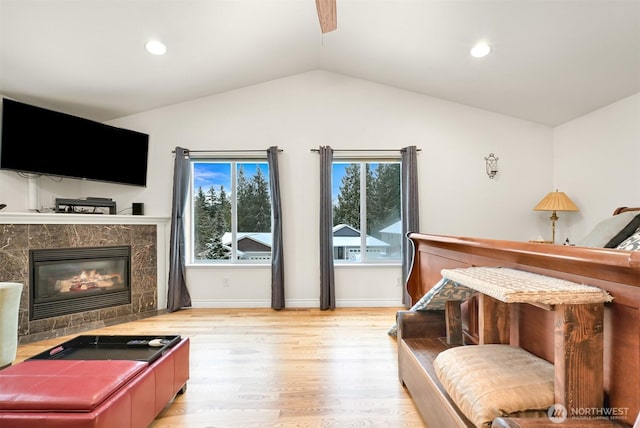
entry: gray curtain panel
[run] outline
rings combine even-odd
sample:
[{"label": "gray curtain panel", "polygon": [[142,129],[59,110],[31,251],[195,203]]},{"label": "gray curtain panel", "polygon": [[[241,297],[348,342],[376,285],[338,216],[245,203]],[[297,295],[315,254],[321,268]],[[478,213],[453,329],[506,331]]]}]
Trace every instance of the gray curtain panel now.
[{"label": "gray curtain panel", "polygon": [[[407,237],[408,232],[418,232],[419,226],[419,209],[418,186],[417,161],[417,150],[416,146],[410,146],[401,149],[401,159],[402,183],[401,187],[402,195],[402,231],[403,235],[402,246],[402,272],[403,284],[405,284],[410,272],[413,261],[413,253],[414,251],[412,243]],[[402,302],[408,309],[411,305],[411,300],[405,286],[404,286]]]},{"label": "gray curtain panel", "polygon": [[275,310],[280,310],[285,308],[285,289],[283,251],[282,216],[281,200],[279,179],[278,156],[279,151],[277,146],[272,146],[267,151],[267,155],[269,167],[270,188],[272,204],[272,211],[273,227],[272,231],[271,286],[271,307]]},{"label": "gray curtain panel", "polygon": [[319,147],[320,165],[320,254],[320,310],[335,309],[335,285],[333,253],[332,187],[331,182],[332,171],[333,149],[329,146],[323,146]]},{"label": "gray curtain panel", "polygon": [[186,285],[185,274],[185,245],[184,222],[183,217],[188,196],[190,169],[189,150],[176,146],[175,152],[172,208],[171,221],[168,284],[167,311],[173,312],[185,307],[191,307],[191,298]]}]

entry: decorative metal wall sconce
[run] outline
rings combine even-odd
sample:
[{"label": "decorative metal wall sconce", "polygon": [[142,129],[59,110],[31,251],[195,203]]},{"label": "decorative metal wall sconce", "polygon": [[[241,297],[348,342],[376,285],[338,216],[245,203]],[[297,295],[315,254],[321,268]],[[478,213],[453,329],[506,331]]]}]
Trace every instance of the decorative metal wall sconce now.
[{"label": "decorative metal wall sconce", "polygon": [[498,166],[497,162],[499,158],[497,157],[492,153],[490,153],[489,156],[484,158],[486,162],[486,172],[490,179],[493,179],[498,172]]}]

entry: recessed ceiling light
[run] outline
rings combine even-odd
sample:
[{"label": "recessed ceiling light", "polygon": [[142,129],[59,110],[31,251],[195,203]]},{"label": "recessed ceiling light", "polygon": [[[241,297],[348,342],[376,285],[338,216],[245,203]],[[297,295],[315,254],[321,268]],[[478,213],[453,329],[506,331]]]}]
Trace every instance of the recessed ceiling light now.
[{"label": "recessed ceiling light", "polygon": [[157,40],[149,40],[145,45],[145,49],[150,53],[154,55],[163,55],[165,54],[167,49],[165,45],[161,42]]},{"label": "recessed ceiling light", "polygon": [[491,49],[491,48],[488,44],[484,42],[480,42],[473,47],[470,52],[471,55],[476,58],[480,58],[484,57],[490,53]]}]

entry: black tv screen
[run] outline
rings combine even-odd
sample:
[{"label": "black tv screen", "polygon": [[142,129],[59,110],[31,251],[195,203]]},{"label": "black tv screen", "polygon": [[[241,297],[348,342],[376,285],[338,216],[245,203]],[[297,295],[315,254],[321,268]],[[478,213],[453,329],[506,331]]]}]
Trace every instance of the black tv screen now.
[{"label": "black tv screen", "polygon": [[3,98],[2,127],[0,146],[0,169],[12,170],[21,172],[99,181],[138,186],[146,186],[148,150],[148,134],[107,125],[87,119]]}]

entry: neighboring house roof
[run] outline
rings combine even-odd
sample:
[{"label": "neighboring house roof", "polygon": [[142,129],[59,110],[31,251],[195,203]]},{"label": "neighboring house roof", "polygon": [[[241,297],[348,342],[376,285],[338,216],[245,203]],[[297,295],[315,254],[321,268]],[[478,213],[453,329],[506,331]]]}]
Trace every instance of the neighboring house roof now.
[{"label": "neighboring house roof", "polygon": [[[338,236],[339,237],[333,236],[333,247],[360,247],[360,237]],[[367,235],[366,240],[366,247],[389,247],[390,245],[376,238]]]},{"label": "neighboring house roof", "polygon": [[402,234],[402,221],[400,220],[390,225],[379,231],[382,233],[397,234]]},{"label": "neighboring house roof", "polygon": [[[333,247],[360,247],[360,232],[349,225],[342,224],[334,226],[333,231],[334,235],[333,240]],[[249,239],[255,241],[260,244],[272,248],[272,233],[248,232],[243,233],[237,233],[237,237],[238,241]],[[389,247],[389,244],[371,236],[367,236],[366,241],[366,245],[369,247]],[[223,246],[231,245],[231,232],[225,232],[222,238]],[[344,234],[341,236],[336,236],[336,232]]]},{"label": "neighboring house roof", "polygon": [[[346,224],[340,224],[333,227],[333,247],[360,247],[360,231]],[[376,238],[367,235],[366,240],[366,247],[389,247],[390,245]]]},{"label": "neighboring house roof", "polygon": [[346,224],[338,224],[333,227],[333,234],[334,238],[343,236],[358,237],[360,236],[360,231]]},{"label": "neighboring house roof", "polygon": [[[238,242],[244,239],[249,239],[255,241],[260,244],[265,246],[272,247],[272,234],[268,232],[238,232],[237,235]],[[232,236],[230,232],[225,232],[222,237],[222,243],[225,245],[231,245]]]}]

